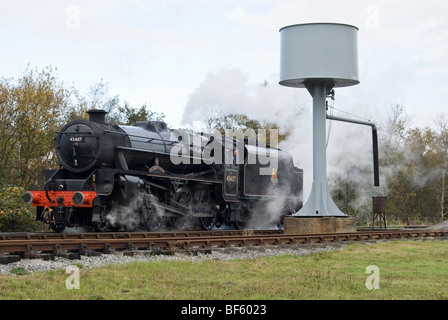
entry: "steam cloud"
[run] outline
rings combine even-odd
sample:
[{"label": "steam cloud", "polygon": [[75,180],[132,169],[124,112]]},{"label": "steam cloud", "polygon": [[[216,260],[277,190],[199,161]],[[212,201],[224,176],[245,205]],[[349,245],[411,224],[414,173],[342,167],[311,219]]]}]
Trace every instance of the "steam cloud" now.
[{"label": "steam cloud", "polygon": [[142,195],[138,195],[131,200],[128,206],[113,206],[111,211],[107,218],[112,226],[118,227],[119,226],[123,226],[128,229],[132,229],[136,227],[140,224],[140,209],[144,203],[144,199]]},{"label": "steam cloud", "polygon": [[163,208],[159,203],[157,197],[151,194],[139,193],[131,199],[129,204],[125,206],[113,206],[110,214],[106,217],[112,226],[117,227],[124,227],[129,230],[132,230],[139,227],[141,224],[145,225],[143,220],[144,216],[149,214],[149,207],[152,207],[154,214],[158,217],[162,217],[166,214]]},{"label": "steam cloud", "polygon": [[[193,130],[204,130],[205,122],[208,118],[221,116],[231,113],[243,113],[252,119],[277,123],[280,128],[290,132],[287,140],[281,142],[279,147],[288,152],[293,156],[295,166],[304,169],[304,203],[308,198],[312,183],[313,152],[312,137],[312,99],[309,93],[304,89],[289,88],[278,85],[278,75],[274,75],[260,83],[251,83],[247,75],[238,69],[223,69],[208,73],[203,81],[190,96],[184,111],[182,123],[187,126],[191,126]],[[350,167],[364,168],[372,166],[371,128],[332,121],[327,123],[327,131],[330,130],[327,151],[327,173],[329,177],[334,173],[343,172],[350,172]],[[282,200],[280,196],[276,201],[271,202],[260,211],[260,216],[265,216],[268,223],[282,206]],[[369,185],[374,184],[367,179],[373,179],[372,175],[359,169],[359,179]],[[355,111],[359,115],[367,117],[365,109]]]},{"label": "steam cloud", "polygon": [[[287,140],[281,142],[279,147],[288,152],[293,156],[295,166],[304,169],[304,181],[303,202],[307,200],[311,189],[312,181],[313,146],[312,141],[312,99],[306,89],[289,88],[278,85],[278,76],[274,75],[269,79],[259,83],[251,83],[247,75],[238,69],[223,69],[216,72],[207,74],[204,81],[190,96],[183,115],[183,124],[195,131],[205,130],[205,123],[208,118],[218,117],[231,113],[243,113],[254,120],[274,122],[289,133]],[[329,178],[334,174],[345,174],[350,180],[358,181],[363,185],[371,186],[373,177],[370,173],[365,172],[365,168],[371,166],[372,161],[370,128],[332,121],[327,123],[329,141],[327,149],[327,170]],[[286,203],[282,194],[272,189],[272,200],[260,204],[256,209],[256,213],[246,226],[253,229],[272,228],[278,220]],[[141,223],[140,219],[139,208],[144,208],[144,199],[136,196],[127,207],[116,207],[110,215],[111,224],[119,223],[130,228]],[[158,206],[155,196],[149,195],[151,201],[154,205],[155,213],[161,216],[165,215],[162,208]],[[368,187],[364,194],[370,199],[372,189]]]}]

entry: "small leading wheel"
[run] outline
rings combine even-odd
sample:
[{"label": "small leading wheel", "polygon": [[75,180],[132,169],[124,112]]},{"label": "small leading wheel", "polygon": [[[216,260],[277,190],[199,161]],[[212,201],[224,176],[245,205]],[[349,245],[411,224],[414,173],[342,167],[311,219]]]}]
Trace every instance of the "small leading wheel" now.
[{"label": "small leading wheel", "polygon": [[95,223],[94,224],[93,226],[96,231],[101,232],[114,231],[118,231],[120,228],[118,226],[114,226],[109,219],[107,219],[103,221],[99,221]]},{"label": "small leading wheel", "polygon": [[110,221],[108,220],[104,221],[99,221],[95,223],[94,227],[96,231],[101,232],[105,232],[109,230],[111,226]]},{"label": "small leading wheel", "polygon": [[117,231],[121,228],[118,226],[116,226],[112,223],[113,219],[111,218],[110,211],[104,206],[105,207],[101,207],[101,211],[99,215],[100,216],[100,220],[98,221],[92,222],[92,226],[96,231],[101,232],[113,231]]},{"label": "small leading wheel", "polygon": [[55,222],[51,222],[50,224],[50,228],[54,231],[58,233],[62,233],[66,228],[66,224],[65,223]]}]

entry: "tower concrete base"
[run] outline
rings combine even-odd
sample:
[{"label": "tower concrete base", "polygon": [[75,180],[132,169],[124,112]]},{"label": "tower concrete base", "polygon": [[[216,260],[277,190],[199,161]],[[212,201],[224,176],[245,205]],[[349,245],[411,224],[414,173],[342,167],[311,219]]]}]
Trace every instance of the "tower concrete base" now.
[{"label": "tower concrete base", "polygon": [[347,217],[307,217],[293,216],[289,216],[284,218],[284,234],[310,234],[333,233],[342,233],[355,232],[357,231],[355,221],[353,217],[345,216]]}]

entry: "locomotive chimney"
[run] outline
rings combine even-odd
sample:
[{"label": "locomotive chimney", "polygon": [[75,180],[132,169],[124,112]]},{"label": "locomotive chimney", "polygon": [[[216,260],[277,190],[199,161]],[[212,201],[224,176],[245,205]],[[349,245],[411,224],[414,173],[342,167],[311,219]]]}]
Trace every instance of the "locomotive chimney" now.
[{"label": "locomotive chimney", "polygon": [[105,117],[108,112],[104,110],[101,110],[93,109],[86,112],[89,114],[89,121],[97,122],[101,123],[105,123]]}]

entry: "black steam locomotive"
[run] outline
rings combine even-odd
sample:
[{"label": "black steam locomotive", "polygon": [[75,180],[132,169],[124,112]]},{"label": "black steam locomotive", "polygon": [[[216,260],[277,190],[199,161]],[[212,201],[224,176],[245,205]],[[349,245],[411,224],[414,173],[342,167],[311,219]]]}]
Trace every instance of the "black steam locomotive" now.
[{"label": "black steam locomotive", "polygon": [[137,229],[156,230],[162,227],[180,229],[200,227],[204,229],[219,227],[224,223],[239,229],[246,227],[250,223],[265,219],[272,223],[281,223],[285,215],[299,209],[302,205],[302,182],[303,170],[295,167],[291,155],[285,151],[256,143],[246,137],[241,139],[209,134],[197,134],[185,131],[168,129],[166,123],[159,121],[138,122],[131,126],[115,125],[106,122],[106,112],[102,110],[90,110],[88,120],[76,120],[64,125],[56,139],[56,152],[61,169],[44,171],[46,182],[41,190],[25,192],[23,201],[37,207],[37,220],[48,222],[53,230],[61,232],[67,227],[81,226],[103,231],[124,229],[130,231]]}]

